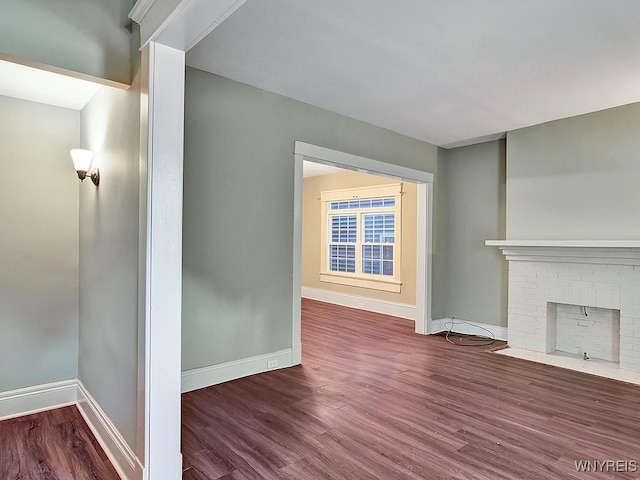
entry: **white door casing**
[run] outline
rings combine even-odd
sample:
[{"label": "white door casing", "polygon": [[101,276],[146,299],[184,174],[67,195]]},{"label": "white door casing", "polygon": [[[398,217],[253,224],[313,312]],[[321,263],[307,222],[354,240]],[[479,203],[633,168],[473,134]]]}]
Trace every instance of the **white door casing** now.
[{"label": "white door casing", "polygon": [[351,170],[355,170],[376,175],[387,176],[417,183],[418,216],[417,221],[416,311],[415,328],[416,333],[426,334],[430,331],[431,315],[432,230],[433,220],[433,174],[382,162],[302,142],[296,141],[294,147],[294,226],[292,346],[294,354],[294,364],[299,364],[301,359],[301,269],[302,213],[303,164],[305,160]]}]

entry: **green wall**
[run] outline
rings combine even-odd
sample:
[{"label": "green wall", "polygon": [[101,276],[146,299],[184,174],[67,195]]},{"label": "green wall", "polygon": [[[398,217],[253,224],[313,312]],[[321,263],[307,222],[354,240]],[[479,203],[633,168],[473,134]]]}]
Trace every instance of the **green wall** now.
[{"label": "green wall", "polygon": [[[529,127],[508,133],[506,145],[501,141],[443,151],[438,173],[440,191],[445,190],[444,200],[437,198],[440,208],[436,212],[436,219],[445,212],[445,243],[446,307],[440,316],[454,317],[498,325],[506,325],[506,291],[507,281],[506,262],[496,248],[483,246],[485,239],[640,239],[640,224],[637,210],[640,203],[640,163],[637,156],[640,151],[640,103],[624,106]],[[444,234],[436,229],[437,239]],[[441,282],[435,284],[435,288],[442,288]]]},{"label": "green wall", "polygon": [[136,452],[136,430],[138,371],[138,203],[140,175],[139,164],[140,87],[137,78],[130,90],[124,91],[103,87],[81,112],[81,146],[94,151],[94,165],[99,167],[102,176],[98,189],[87,179],[80,187],[80,314],[78,376],[130,446]]},{"label": "green wall", "polygon": [[505,234],[505,140],[501,140],[445,151],[446,161],[447,263],[447,307],[445,316],[506,327],[507,291],[507,264],[499,250],[483,245],[486,239],[503,239]]},{"label": "green wall", "polygon": [[437,171],[437,148],[429,144],[217,76],[193,69],[186,69],[183,255],[183,371],[285,349],[291,346],[292,301],[293,191],[294,182],[293,149],[296,140],[432,173]]},{"label": "green wall", "polygon": [[507,139],[507,239],[640,239],[640,224],[638,212],[640,201],[640,103],[637,103],[593,113],[547,123],[510,132]]},{"label": "green wall", "polygon": [[135,46],[130,30],[129,12],[133,4],[133,0],[0,0],[0,54],[6,54],[41,63],[124,83],[131,84],[131,51]]},{"label": "green wall", "polygon": [[78,181],[72,166],[69,150],[79,145],[80,115],[77,111],[6,97],[0,97],[0,392],[9,390],[77,378],[78,326]]},{"label": "green wall", "polygon": [[447,233],[448,216],[447,209],[448,202],[447,195],[447,150],[438,147],[437,156],[437,172],[434,179],[434,203],[432,267],[432,302],[431,315],[432,319],[439,319],[447,316],[448,268],[448,256]]}]

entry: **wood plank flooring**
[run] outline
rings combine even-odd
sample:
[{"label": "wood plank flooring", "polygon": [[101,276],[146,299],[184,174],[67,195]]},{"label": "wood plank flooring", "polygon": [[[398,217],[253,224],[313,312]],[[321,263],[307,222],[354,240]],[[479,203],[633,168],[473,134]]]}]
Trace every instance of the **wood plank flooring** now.
[{"label": "wood plank flooring", "polygon": [[118,480],[119,477],[75,406],[70,406],[0,422],[0,480]]},{"label": "wood plank flooring", "polygon": [[[443,337],[426,337],[413,334],[411,321],[305,300],[303,304],[303,365],[258,375],[183,395],[183,426],[182,443],[185,468],[183,480],[222,479],[329,479],[344,480],[375,479],[484,480],[517,479],[639,479],[640,471],[576,472],[575,460],[621,461],[614,468],[633,470],[633,461],[640,463],[640,387],[487,353],[487,347],[460,347],[449,344]],[[0,422],[0,480],[118,479],[116,474],[75,407],[65,408]]]},{"label": "wood plank flooring", "polygon": [[[413,323],[404,320],[304,299],[303,304],[303,366],[271,372],[184,394],[182,443],[185,466],[183,480],[220,479],[447,479],[497,480],[502,479],[585,479],[640,478],[633,462],[640,464],[640,387],[487,353],[487,347],[463,347],[451,345],[442,336],[426,337],[413,334]],[[576,460],[622,461],[614,469],[629,471],[586,472],[576,472]]]}]

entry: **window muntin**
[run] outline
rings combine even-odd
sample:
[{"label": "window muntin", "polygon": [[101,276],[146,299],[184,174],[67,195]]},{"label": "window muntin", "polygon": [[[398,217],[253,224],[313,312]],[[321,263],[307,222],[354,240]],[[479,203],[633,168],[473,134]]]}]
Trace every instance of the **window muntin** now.
[{"label": "window muntin", "polygon": [[356,253],[357,231],[357,215],[330,215],[331,229],[331,240],[329,244],[329,267],[330,271],[352,273],[356,273]]},{"label": "window muntin", "polygon": [[393,257],[393,253],[395,238],[395,213],[380,213],[378,214],[365,214],[362,216],[363,220],[363,230],[364,244],[362,247],[362,272],[368,274],[375,274],[380,275],[393,276],[394,261]]},{"label": "window muntin", "polygon": [[402,183],[327,192],[321,192],[323,227],[323,247],[320,280],[396,292],[400,293],[400,226]]},{"label": "window muntin", "polygon": [[363,273],[389,275],[393,275],[393,246],[368,245],[364,245],[362,257],[363,259]]},{"label": "window muntin", "polygon": [[391,207],[395,206],[395,198],[391,197],[392,198],[382,198],[362,200],[341,201],[337,202],[330,202],[329,207],[330,210],[338,210],[370,208],[387,207]]}]

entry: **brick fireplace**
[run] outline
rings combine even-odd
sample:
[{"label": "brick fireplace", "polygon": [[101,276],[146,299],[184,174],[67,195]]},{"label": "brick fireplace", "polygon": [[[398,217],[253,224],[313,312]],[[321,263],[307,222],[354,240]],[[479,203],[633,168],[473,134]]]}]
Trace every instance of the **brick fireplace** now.
[{"label": "brick fireplace", "polygon": [[486,241],[487,245],[499,247],[509,263],[508,302],[508,343],[510,347],[551,354],[555,353],[582,356],[586,353],[588,357],[618,363],[620,368],[640,372],[640,241]]}]

